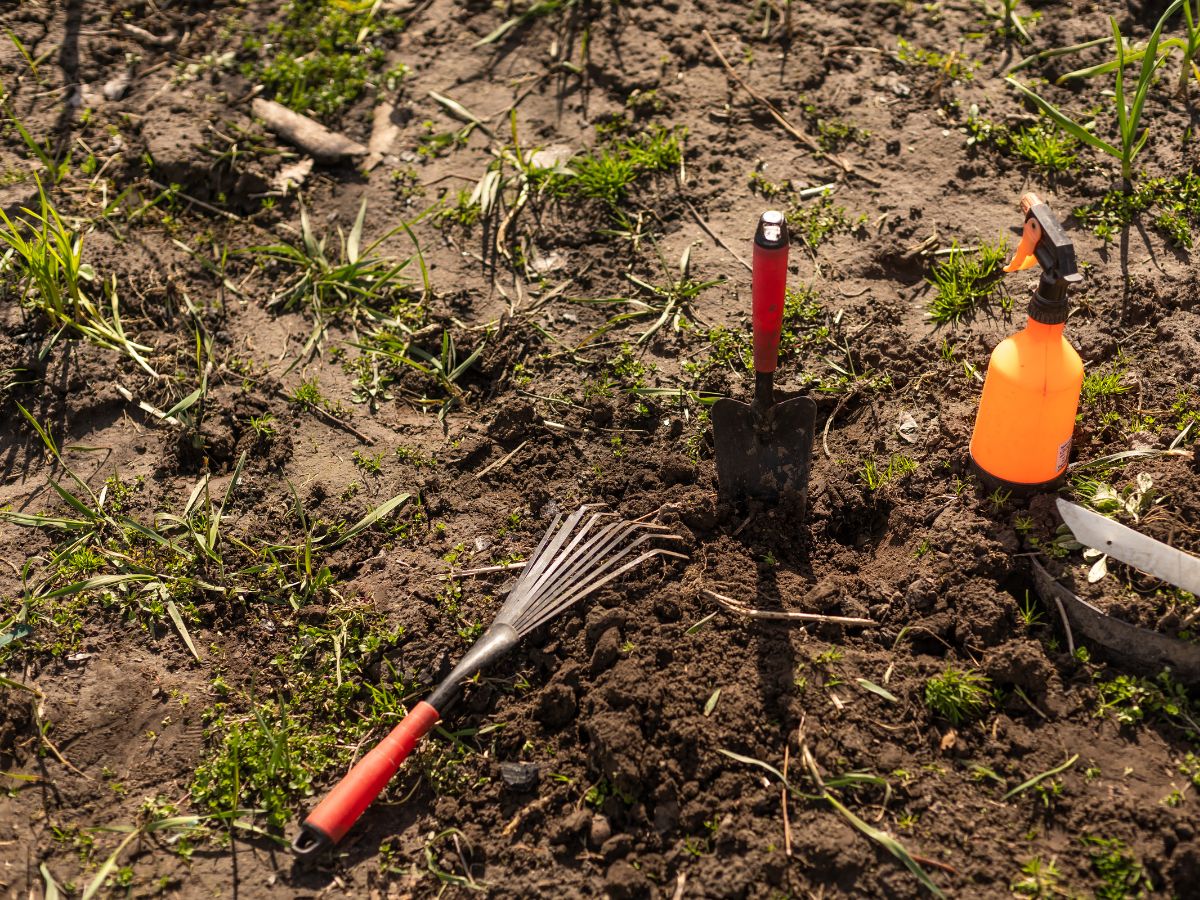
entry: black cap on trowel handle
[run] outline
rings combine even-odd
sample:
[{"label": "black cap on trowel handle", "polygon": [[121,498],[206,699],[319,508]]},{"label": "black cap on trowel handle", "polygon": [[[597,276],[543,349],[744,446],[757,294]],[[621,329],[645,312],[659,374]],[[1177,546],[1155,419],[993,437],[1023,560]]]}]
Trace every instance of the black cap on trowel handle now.
[{"label": "black cap on trowel handle", "polygon": [[1028,192],[1021,197],[1021,207],[1025,214],[1025,224],[1021,241],[1011,262],[1003,270],[1007,272],[1022,270],[1037,264],[1042,268],[1040,282],[1028,309],[1029,316],[1035,321],[1047,324],[1061,324],[1067,319],[1067,295],[1070,287],[1083,281],[1078,269],[1074,245],[1049,207],[1036,193]]},{"label": "black cap on trowel handle", "polygon": [[789,245],[789,236],[785,217],[782,212],[775,210],[769,210],[762,213],[759,219],[754,238],[755,245],[764,249],[771,250],[779,249]]}]

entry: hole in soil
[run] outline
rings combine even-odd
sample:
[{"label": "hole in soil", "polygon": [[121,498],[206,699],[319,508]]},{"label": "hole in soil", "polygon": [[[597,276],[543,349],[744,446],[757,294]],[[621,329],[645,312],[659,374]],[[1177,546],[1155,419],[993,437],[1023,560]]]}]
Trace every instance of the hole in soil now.
[{"label": "hole in soil", "polygon": [[881,537],[887,527],[892,506],[889,502],[883,501],[871,506],[845,507],[837,517],[830,520],[829,534],[831,538],[841,545],[851,547],[861,547]]},{"label": "hole in soil", "polygon": [[1002,590],[1013,597],[1016,605],[1014,612],[1020,612],[1030,601],[1036,605],[1042,605],[1040,596],[1036,589],[1036,585],[1031,573],[1025,570],[1014,570],[1005,578],[999,581],[999,585]]}]

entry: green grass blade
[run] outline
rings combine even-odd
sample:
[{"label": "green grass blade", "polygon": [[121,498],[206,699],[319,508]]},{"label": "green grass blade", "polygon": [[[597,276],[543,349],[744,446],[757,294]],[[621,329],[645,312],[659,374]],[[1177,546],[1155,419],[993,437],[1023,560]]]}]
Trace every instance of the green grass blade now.
[{"label": "green grass blade", "polygon": [[351,263],[357,263],[359,259],[362,234],[367,206],[367,199],[364,194],[357,216],[346,243],[346,259]]},{"label": "green grass blade", "polygon": [[411,494],[398,494],[372,510],[340,536],[331,546],[336,547],[340,546],[378,522],[411,498]]},{"label": "green grass blade", "polygon": [[1137,130],[1145,100],[1152,82],[1155,70],[1164,62],[1166,57],[1158,55],[1159,41],[1167,20],[1179,9],[1184,0],[1176,0],[1161,16],[1147,44],[1137,87],[1129,116],[1131,130]]},{"label": "green grass blade", "polygon": [[16,404],[19,410],[27,421],[29,422],[51,454],[56,460],[60,460],[59,450],[51,435],[21,403],[17,402]]},{"label": "green grass blade", "polygon": [[1061,765],[1033,777],[1024,782],[1004,795],[1003,799],[1007,800],[1036,785],[1046,778],[1051,777],[1060,773],[1071,767],[1079,759],[1079,754],[1075,754]]},{"label": "green grass blade", "polygon": [[197,651],[189,632],[174,600],[168,600],[166,607],[168,614],[175,625],[188,649],[197,662],[201,661],[201,658]]},{"label": "green grass blade", "polygon": [[882,687],[866,679],[860,677],[855,679],[857,683],[866,690],[876,694],[884,699],[894,703],[899,701],[897,697],[889,691]]},{"label": "green grass blade", "polygon": [[203,396],[204,388],[200,387],[183,398],[163,414],[164,419],[172,418],[177,414],[185,411],[189,409]]},{"label": "green grass blade", "polygon": [[31,686],[2,676],[0,676],[0,687],[23,690],[40,697],[41,693]]},{"label": "green grass blade", "polygon": [[835,810],[853,826],[871,840],[877,843],[902,862],[924,887],[936,897],[941,898],[946,897],[921,866],[900,842],[887,833],[875,828],[854,814],[831,795],[826,794],[825,798]]},{"label": "green grass blade", "polygon": [[39,864],[39,869],[44,881],[44,900],[61,900],[61,895],[59,886],[49,871],[45,863],[43,862]]},{"label": "green grass blade", "polygon": [[38,599],[50,599],[72,595],[92,590],[117,586],[121,584],[143,581],[159,581],[158,575],[133,573],[122,573],[120,574],[102,575],[71,583],[44,594],[40,595]]},{"label": "green grass blade", "polygon": [[1038,106],[1044,113],[1052,119],[1065,131],[1082,142],[1106,153],[1117,159],[1121,159],[1122,153],[1118,148],[1092,133],[1068,117],[1052,104],[1047,101],[1012,77],[1007,77],[1005,80]]},{"label": "green grass blade", "polygon": [[1124,84],[1125,50],[1120,30],[1115,18],[1110,16],[1110,24],[1114,37],[1116,48],[1116,62],[1114,94],[1119,133],[1121,136],[1123,149],[1127,150],[1130,145],[1128,123],[1128,111],[1125,99]]},{"label": "green grass blade", "polygon": [[741,763],[758,767],[778,778],[792,795],[809,800],[820,800],[822,795],[807,794],[793,787],[782,774],[779,770],[764,761],[732,752],[719,747],[716,751],[729,758]]},{"label": "green grass blade", "polygon": [[0,649],[10,644],[21,640],[33,633],[33,629],[27,624],[23,623],[17,623],[0,637]]},{"label": "green grass blade", "polygon": [[105,882],[115,867],[120,855],[131,842],[141,834],[140,829],[132,832],[121,842],[100,868],[83,892],[81,900],[91,900],[104,888]]}]

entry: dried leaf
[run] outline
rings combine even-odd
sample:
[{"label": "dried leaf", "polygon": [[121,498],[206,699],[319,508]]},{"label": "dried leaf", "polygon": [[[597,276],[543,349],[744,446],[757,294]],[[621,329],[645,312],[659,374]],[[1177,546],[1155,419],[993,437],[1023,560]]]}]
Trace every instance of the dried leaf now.
[{"label": "dried leaf", "polygon": [[373,116],[372,132],[368,143],[368,155],[363,167],[369,171],[377,166],[394,143],[400,132],[400,127],[391,120],[395,110],[394,104],[386,101],[375,108]]},{"label": "dried leaf", "polygon": [[273,180],[273,188],[285,194],[292,188],[297,188],[301,187],[311,172],[314,164],[313,158],[306,156],[295,163],[281,168]]},{"label": "dried leaf", "polygon": [[705,717],[709,717],[714,710],[719,700],[721,693],[721,689],[717,688],[709,698],[704,707],[703,714]]},{"label": "dried leaf", "polygon": [[1107,573],[1107,555],[1103,555],[1091,566],[1086,580],[1090,583],[1095,583],[1104,578]]}]

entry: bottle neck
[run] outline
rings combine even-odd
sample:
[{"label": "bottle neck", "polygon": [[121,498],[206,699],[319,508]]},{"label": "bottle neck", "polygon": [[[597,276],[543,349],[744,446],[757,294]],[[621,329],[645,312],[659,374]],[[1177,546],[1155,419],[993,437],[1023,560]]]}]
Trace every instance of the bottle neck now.
[{"label": "bottle neck", "polygon": [[1026,330],[1031,337],[1049,340],[1056,338],[1061,338],[1063,334],[1065,323],[1058,323],[1048,324],[1037,319],[1030,315],[1027,320]]}]

